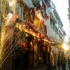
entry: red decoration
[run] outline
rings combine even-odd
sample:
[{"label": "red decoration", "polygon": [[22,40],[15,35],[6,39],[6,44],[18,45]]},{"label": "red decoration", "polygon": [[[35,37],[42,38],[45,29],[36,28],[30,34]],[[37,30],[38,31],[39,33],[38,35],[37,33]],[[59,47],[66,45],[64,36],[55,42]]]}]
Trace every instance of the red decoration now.
[{"label": "red decoration", "polygon": [[39,38],[41,38],[41,33],[38,33]]},{"label": "red decoration", "polygon": [[19,44],[19,45],[24,47],[25,49],[27,46],[27,42],[25,41],[20,40],[16,42]]},{"label": "red decoration", "polygon": [[46,20],[49,19],[49,16],[46,16]]},{"label": "red decoration", "polygon": [[44,35],[43,34],[41,38],[44,39]]}]

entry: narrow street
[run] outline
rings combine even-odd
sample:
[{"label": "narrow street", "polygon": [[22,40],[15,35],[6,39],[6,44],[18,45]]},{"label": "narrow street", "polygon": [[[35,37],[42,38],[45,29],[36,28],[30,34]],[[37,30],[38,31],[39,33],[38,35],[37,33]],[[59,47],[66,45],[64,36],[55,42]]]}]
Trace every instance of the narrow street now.
[{"label": "narrow street", "polygon": [[[70,22],[70,0],[69,1],[65,0],[46,0],[0,0],[0,34],[0,66],[0,70],[69,70],[68,64],[70,63]],[[67,10],[69,12],[66,12]],[[67,61],[68,59],[68,63],[67,63]],[[68,8],[67,6],[68,4]],[[65,10],[66,8],[66,11]]]}]

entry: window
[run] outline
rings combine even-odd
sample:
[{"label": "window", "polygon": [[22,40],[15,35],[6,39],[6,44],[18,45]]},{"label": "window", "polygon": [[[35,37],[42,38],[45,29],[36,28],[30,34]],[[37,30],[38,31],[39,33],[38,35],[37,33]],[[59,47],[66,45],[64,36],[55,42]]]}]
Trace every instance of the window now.
[{"label": "window", "polygon": [[46,14],[46,7],[44,3],[43,4],[44,11]]},{"label": "window", "polygon": [[23,18],[23,6],[17,3],[17,8],[16,9],[18,14],[21,18],[22,20]]},{"label": "window", "polygon": [[50,26],[53,30],[54,22],[51,18],[50,20]]},{"label": "window", "polygon": [[55,26],[55,31],[58,35],[58,30]]}]

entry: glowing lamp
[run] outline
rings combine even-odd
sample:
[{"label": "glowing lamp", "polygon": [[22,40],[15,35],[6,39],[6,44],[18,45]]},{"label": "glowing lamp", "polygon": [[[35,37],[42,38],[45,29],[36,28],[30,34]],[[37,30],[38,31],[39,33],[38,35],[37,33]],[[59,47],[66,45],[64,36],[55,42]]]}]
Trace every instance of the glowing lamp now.
[{"label": "glowing lamp", "polygon": [[13,14],[11,13],[8,14],[8,19],[10,20],[13,16]]},{"label": "glowing lamp", "polygon": [[11,6],[13,6],[13,2],[11,0],[9,3],[9,6],[13,7]]},{"label": "glowing lamp", "polygon": [[69,50],[69,46],[68,48],[67,44],[63,43],[62,47],[63,47],[64,50]]}]

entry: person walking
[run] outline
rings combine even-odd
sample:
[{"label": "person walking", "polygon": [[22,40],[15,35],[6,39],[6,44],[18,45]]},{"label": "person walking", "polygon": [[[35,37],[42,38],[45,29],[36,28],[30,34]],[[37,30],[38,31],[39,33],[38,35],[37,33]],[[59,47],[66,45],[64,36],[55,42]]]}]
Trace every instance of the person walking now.
[{"label": "person walking", "polygon": [[58,70],[62,69],[61,68],[61,62],[59,58],[58,57],[57,66]]},{"label": "person walking", "polygon": [[66,61],[65,57],[63,57],[62,62],[62,70],[66,70]]}]

